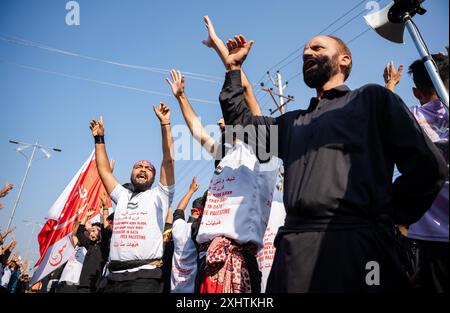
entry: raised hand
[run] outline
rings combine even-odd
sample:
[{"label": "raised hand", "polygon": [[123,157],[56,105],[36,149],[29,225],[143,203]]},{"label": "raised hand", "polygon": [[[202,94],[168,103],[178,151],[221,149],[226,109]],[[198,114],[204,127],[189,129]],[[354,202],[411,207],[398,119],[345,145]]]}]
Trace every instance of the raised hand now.
[{"label": "raised hand", "polygon": [[0,191],[0,197],[2,197],[6,196],[11,189],[13,189],[13,185],[9,183],[5,183],[5,184],[1,190]]},{"label": "raised hand", "polygon": [[234,36],[234,40],[230,39],[226,42],[229,54],[226,58],[226,65],[227,69],[232,70],[240,70],[242,65],[246,58],[253,44],[253,40],[249,41],[242,35]]},{"label": "raised hand", "polygon": [[103,119],[101,116],[100,118],[97,122],[97,120],[92,120],[90,123],[90,129],[92,133],[93,136],[104,136],[104,128]]},{"label": "raised hand", "polygon": [[106,192],[103,192],[101,196],[101,200],[102,206],[103,208],[107,208],[107,199]]},{"label": "raised hand", "polygon": [[167,81],[171,88],[173,94],[176,98],[180,97],[184,95],[184,77],[180,72],[180,71],[171,70],[170,73],[172,80],[172,81],[168,78],[164,79]]},{"label": "raised hand", "polygon": [[206,46],[210,48],[214,48],[216,45],[217,40],[221,41],[220,40],[216,33],[213,25],[209,17],[210,16],[204,16],[203,19],[205,23],[205,25],[208,31],[208,38],[202,41],[202,43]]},{"label": "raised hand", "polygon": [[383,76],[385,83],[385,87],[393,91],[395,90],[395,86],[400,82],[402,76],[403,70],[403,65],[401,64],[399,65],[398,70],[396,70],[393,61],[390,61],[386,66],[384,70]]},{"label": "raised hand", "polygon": [[229,53],[227,48],[223,42],[217,35],[216,33],[212,22],[208,16],[204,16],[203,18],[205,23],[205,25],[208,31],[208,37],[207,39],[202,41],[202,43],[206,46],[215,50],[219,56],[221,60],[225,66],[226,68],[226,58],[228,57]]},{"label": "raised hand", "polygon": [[153,104],[153,109],[161,124],[163,125],[170,124],[170,107],[166,105],[162,102],[160,102],[160,104],[158,108],[154,105]]},{"label": "raised hand", "polygon": [[190,185],[189,188],[190,191],[194,192],[198,190],[199,186],[196,181],[197,177],[198,176],[194,176]]}]

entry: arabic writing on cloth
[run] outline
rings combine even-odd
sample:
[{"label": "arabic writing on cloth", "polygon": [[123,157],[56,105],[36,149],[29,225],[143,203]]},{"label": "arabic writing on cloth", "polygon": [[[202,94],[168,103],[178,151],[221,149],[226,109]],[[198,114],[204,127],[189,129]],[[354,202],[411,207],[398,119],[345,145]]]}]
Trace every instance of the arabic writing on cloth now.
[{"label": "arabic writing on cloth", "polygon": [[269,220],[264,237],[264,248],[258,252],[257,256],[257,260],[259,268],[262,274],[261,288],[261,292],[264,293],[266,288],[267,281],[272,265],[276,249],[274,245],[274,240],[280,226],[284,225],[286,215],[285,208],[283,202],[283,194],[275,188],[274,193]]},{"label": "arabic writing on cloth", "polygon": [[[111,194],[111,198],[116,204],[113,228],[110,247],[110,260],[121,261],[153,259],[160,259],[163,255],[163,235],[164,226],[173,194],[174,190],[173,186],[164,186],[159,182],[156,187],[140,193],[132,197],[132,192],[119,184],[114,189]],[[153,268],[154,266],[146,265],[138,268]]]},{"label": "arabic writing on cloth", "polygon": [[191,238],[192,223],[188,223],[183,219],[178,219],[173,223],[172,236],[174,243],[174,251],[172,260],[171,289],[171,293],[193,293],[195,286],[195,279],[197,271],[197,250],[194,242]]},{"label": "arabic writing on cloth", "polygon": [[249,242],[255,243],[259,248],[263,248],[263,238],[269,217],[273,191],[276,181],[280,159],[273,158],[267,163],[260,163],[253,152],[252,147],[240,142],[235,145],[219,163],[210,182],[207,199],[198,235],[196,239],[198,243],[208,242],[218,236],[224,236],[241,244]]}]

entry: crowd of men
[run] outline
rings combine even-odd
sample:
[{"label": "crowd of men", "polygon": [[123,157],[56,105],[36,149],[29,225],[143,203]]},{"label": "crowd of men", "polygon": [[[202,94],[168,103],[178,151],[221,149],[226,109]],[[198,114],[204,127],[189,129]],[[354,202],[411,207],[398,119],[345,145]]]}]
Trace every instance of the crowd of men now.
[{"label": "crowd of men", "polygon": [[[448,292],[448,112],[438,96],[421,59],[408,66],[414,82],[412,90],[420,105],[408,107],[394,91],[402,76],[403,65],[397,69],[389,62],[384,72],[385,86],[370,84],[352,90],[344,84],[352,70],[352,52],[341,39],[333,36],[317,36],[308,41],[303,50],[303,75],[305,84],[316,91],[307,108],[287,112],[276,118],[264,116],[242,67],[254,43],[240,34],[224,43],[217,35],[208,16],[203,18],[209,34],[204,44],[215,51],[224,65],[225,79],[219,98],[223,117],[218,121],[223,136],[218,142],[206,132],[185,94],[184,77],[179,71],[172,70],[167,81],[193,137],[216,159],[210,186],[193,203],[188,218],[184,212],[199,187],[194,176],[187,191],[178,204],[172,204],[176,186],[171,128],[170,107],[163,103],[153,109],[161,128],[163,158],[159,170],[148,160],[140,160],[133,165],[129,182],[121,185],[114,176],[106,148],[106,123],[101,119],[89,122],[95,145],[95,159],[101,181],[115,205],[114,214],[108,211],[106,194],[101,195],[103,206],[101,223],[90,223],[88,214],[78,222],[72,234],[73,254],[65,264],[32,287],[19,283],[29,280],[16,257],[11,253],[15,246],[14,239],[1,250],[2,292],[56,292],[149,293],[172,292],[202,293],[319,292]],[[432,56],[448,90],[448,56],[441,53]],[[266,278],[258,255],[271,244],[276,249]],[[283,188],[276,186],[281,166],[283,174]],[[276,206],[276,194],[281,192],[283,205]],[[276,236],[267,242],[269,226]],[[280,223],[273,222],[276,214],[284,217]],[[2,244],[11,229],[0,238]],[[396,166],[400,176],[393,177]],[[136,231],[124,233],[129,226]]]}]

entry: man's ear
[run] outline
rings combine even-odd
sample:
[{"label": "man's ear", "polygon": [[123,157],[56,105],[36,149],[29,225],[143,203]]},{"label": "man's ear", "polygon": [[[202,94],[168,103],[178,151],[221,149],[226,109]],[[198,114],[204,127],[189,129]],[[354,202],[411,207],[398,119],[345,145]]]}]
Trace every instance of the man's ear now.
[{"label": "man's ear", "polygon": [[347,54],[343,54],[339,56],[339,65],[341,69],[348,68],[350,65],[352,60],[350,55]]},{"label": "man's ear", "polygon": [[341,54],[339,60],[340,58],[339,64],[340,66],[347,67],[350,65],[351,61],[351,56],[347,54]]},{"label": "man's ear", "polygon": [[415,97],[417,99],[420,101],[422,101],[423,97],[423,94],[422,93],[418,88],[414,87],[413,86],[412,90]]}]

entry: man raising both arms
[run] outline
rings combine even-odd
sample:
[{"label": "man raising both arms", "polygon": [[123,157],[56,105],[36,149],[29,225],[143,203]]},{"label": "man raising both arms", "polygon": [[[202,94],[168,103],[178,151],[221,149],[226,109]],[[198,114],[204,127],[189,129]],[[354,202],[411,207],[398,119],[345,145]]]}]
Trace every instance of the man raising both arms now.
[{"label": "man raising both arms", "polygon": [[174,193],[174,173],[173,144],[170,127],[170,108],[161,102],[158,108],[152,107],[161,124],[163,156],[159,183],[156,187],[151,188],[156,175],[155,167],[148,161],[142,160],[135,163],[131,173],[131,183],[121,186],[111,172],[105,147],[104,134],[104,127],[102,119],[91,121],[90,128],[95,139],[95,156],[100,177],[107,191],[116,205],[110,249],[107,282],[104,293],[157,293],[162,292],[162,273],[161,269],[163,252],[163,235],[164,225]]}]

